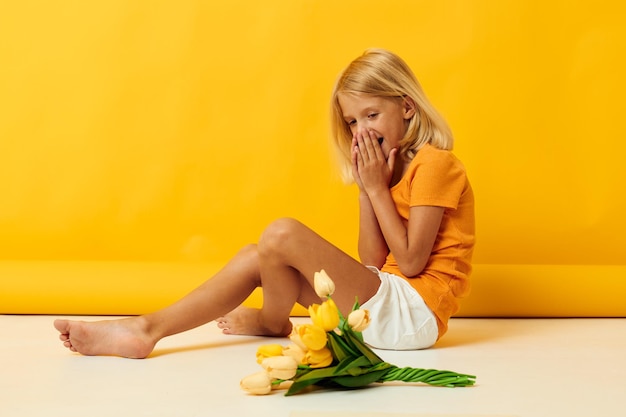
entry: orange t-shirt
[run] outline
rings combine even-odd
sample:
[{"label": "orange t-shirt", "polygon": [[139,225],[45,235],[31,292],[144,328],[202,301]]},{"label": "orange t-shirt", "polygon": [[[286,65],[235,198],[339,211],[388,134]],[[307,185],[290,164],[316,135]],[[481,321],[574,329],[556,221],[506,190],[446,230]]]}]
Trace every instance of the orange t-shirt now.
[{"label": "orange t-shirt", "polygon": [[396,260],[390,251],[382,270],[405,278],[419,293],[437,318],[440,338],[447,330],[447,322],[451,315],[458,311],[460,298],[468,295],[470,287],[471,260],[475,239],[474,210],[474,199],[472,190],[463,165],[450,151],[438,149],[428,144],[419,150],[401,179],[390,191],[398,212],[404,220],[408,221],[410,207],[419,206],[437,206],[445,208],[441,224],[429,259],[423,271],[418,276],[409,278],[401,273]]}]

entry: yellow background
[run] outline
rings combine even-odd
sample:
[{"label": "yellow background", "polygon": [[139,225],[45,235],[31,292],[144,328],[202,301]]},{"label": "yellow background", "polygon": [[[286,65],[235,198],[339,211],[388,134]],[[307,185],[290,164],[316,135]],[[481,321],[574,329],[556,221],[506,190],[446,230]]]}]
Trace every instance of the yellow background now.
[{"label": "yellow background", "polygon": [[[296,217],[351,254],[356,255],[357,209],[356,188],[341,183],[328,142],[328,98],[336,74],[367,47],[384,47],[399,53],[413,68],[430,98],[450,122],[456,137],[455,151],[468,169],[477,200],[476,286],[466,314],[626,314],[626,216],[624,99],[625,95],[626,6],[617,1],[464,0],[314,1],[72,1],[54,2],[25,0],[0,4],[0,312],[77,312],[126,313],[153,308],[161,303],[140,295],[154,284],[151,275],[123,265],[152,265],[143,270],[159,275],[160,265],[182,265],[188,281],[173,272],[163,277],[164,292],[173,296],[188,291],[246,243],[255,242],[266,224],[280,216]],[[131,285],[130,302],[115,310],[110,299]],[[546,287],[555,294],[534,307],[533,294],[545,295]],[[511,310],[509,300],[518,300],[521,305]]]}]

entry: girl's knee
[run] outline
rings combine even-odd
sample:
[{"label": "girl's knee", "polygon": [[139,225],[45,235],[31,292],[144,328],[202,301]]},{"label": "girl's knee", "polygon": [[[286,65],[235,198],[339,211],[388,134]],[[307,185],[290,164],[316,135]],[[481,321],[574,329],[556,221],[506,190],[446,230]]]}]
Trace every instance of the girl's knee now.
[{"label": "girl's knee", "polygon": [[298,221],[292,218],[281,218],[271,223],[264,231],[259,239],[258,250],[261,254],[266,253],[278,253],[289,246],[292,239],[304,225]]},{"label": "girl's knee", "polygon": [[238,253],[239,256],[242,256],[248,259],[252,258],[256,259],[258,256],[258,248],[256,244],[248,244],[240,249]]},{"label": "girl's knee", "polygon": [[250,244],[241,248],[238,252],[233,259],[237,264],[241,268],[247,271],[253,275],[259,270],[259,255],[258,248],[256,244]]}]

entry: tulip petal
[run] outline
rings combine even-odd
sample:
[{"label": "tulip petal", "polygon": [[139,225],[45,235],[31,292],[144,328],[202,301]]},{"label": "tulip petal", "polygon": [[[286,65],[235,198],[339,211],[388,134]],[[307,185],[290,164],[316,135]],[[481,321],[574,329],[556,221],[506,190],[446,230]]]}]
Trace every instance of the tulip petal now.
[{"label": "tulip petal", "polygon": [[261,371],[254,374],[248,376],[244,378],[240,381],[240,387],[249,393],[256,395],[263,395],[267,394],[271,392],[271,379],[268,373],[264,371]]},{"label": "tulip petal", "polygon": [[256,353],[257,363],[261,363],[265,358],[282,355],[283,349],[282,345],[276,344],[265,344],[267,345],[262,345],[258,348]]},{"label": "tulip petal", "polygon": [[275,356],[264,359],[261,363],[262,366],[267,372],[271,378],[286,380],[294,377],[297,371],[298,364],[294,358],[290,356]]},{"label": "tulip petal", "polygon": [[322,349],[327,343],[327,335],[323,328],[315,325],[309,324],[305,324],[297,327],[300,338],[307,349],[318,350]]},{"label": "tulip petal", "polygon": [[323,268],[320,272],[315,272],[314,277],[314,288],[317,295],[321,298],[325,298],[333,294],[335,290],[335,284],[325,271]]},{"label": "tulip petal", "polygon": [[358,309],[352,311],[349,315],[347,320],[349,325],[354,332],[361,332],[369,326],[370,322],[370,318],[369,311],[364,309]]}]

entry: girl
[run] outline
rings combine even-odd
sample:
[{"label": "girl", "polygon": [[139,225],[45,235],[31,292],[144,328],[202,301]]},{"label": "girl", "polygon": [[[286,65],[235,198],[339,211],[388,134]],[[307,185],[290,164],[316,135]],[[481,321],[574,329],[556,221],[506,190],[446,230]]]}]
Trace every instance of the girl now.
[{"label": "girl", "polygon": [[[377,349],[418,349],[430,347],[446,332],[448,319],[458,308],[458,299],[468,294],[474,236],[474,204],[472,191],[462,165],[451,153],[453,139],[447,124],[428,101],[412,71],[400,57],[387,51],[371,49],[356,59],[340,74],[332,93],[331,110],[332,133],[337,147],[344,160],[344,174],[350,174],[359,188],[360,226],[358,249],[362,263],[352,258],[296,220],[280,219],[271,224],[262,234],[257,245],[246,246],[212,278],[174,304],[150,314],[119,320],[92,322],[56,320],[54,324],[66,348],[87,355],[116,355],[132,358],[145,358],[160,339],[215,320],[225,334],[287,336],[292,328],[289,315],[295,301],[305,306],[322,302],[313,289],[313,273],[324,268],[337,285],[333,298],[342,313],[349,312],[356,297],[370,313],[373,323],[363,332],[364,340]],[[259,310],[239,306],[255,288],[261,286],[265,303]]]}]

